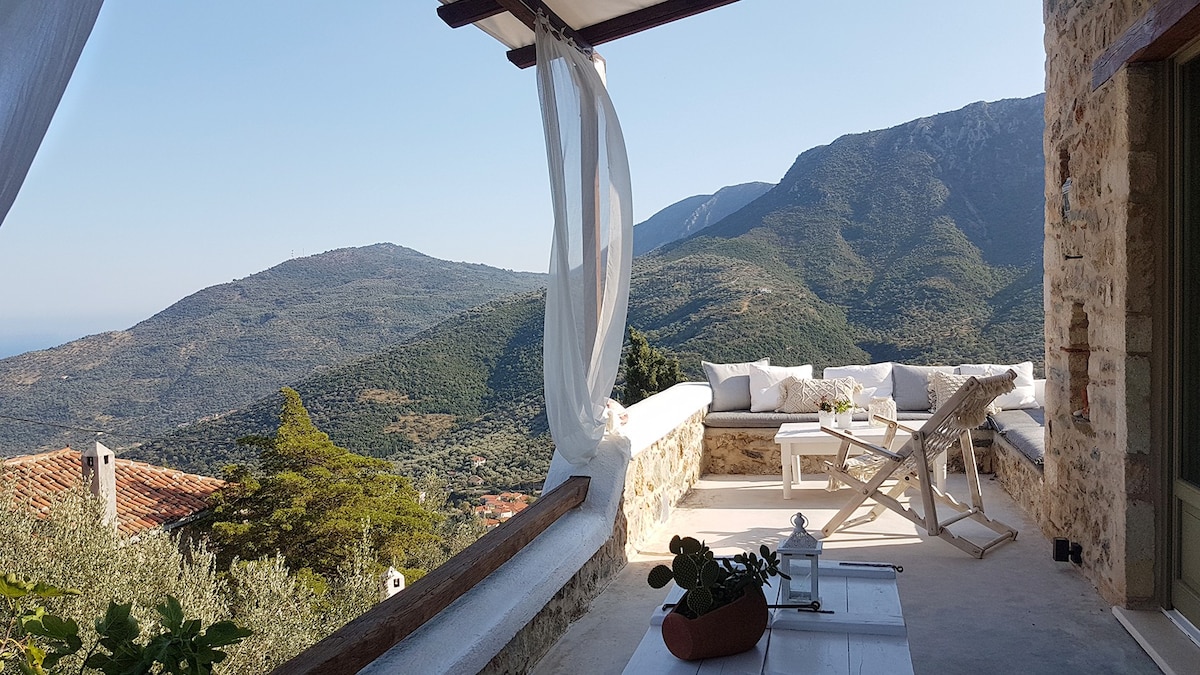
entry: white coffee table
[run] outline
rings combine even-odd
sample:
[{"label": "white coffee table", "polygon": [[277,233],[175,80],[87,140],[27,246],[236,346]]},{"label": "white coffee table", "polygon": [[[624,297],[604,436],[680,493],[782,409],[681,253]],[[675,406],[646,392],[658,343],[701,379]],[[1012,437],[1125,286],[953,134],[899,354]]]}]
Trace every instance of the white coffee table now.
[{"label": "white coffee table", "polygon": [[[841,439],[822,431],[818,422],[783,423],[773,441],[781,446],[782,479],[784,499],[790,499],[793,482],[801,478],[800,465],[800,455],[836,455],[840,447]],[[840,429],[872,443],[881,444],[887,432],[887,427],[875,427],[864,421],[852,423],[850,429]],[[945,475],[944,467],[945,455],[938,459],[937,483],[941,486]],[[894,449],[898,448],[911,436],[906,432],[898,429]],[[861,454],[861,449],[851,446],[850,455]]]}]

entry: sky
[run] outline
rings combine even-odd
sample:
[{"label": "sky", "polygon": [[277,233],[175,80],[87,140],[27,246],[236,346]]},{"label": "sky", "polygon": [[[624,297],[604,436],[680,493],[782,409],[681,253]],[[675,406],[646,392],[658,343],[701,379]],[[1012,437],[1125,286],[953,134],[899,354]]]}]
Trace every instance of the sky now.
[{"label": "sky", "polygon": [[[552,221],[544,145],[533,69],[519,70],[506,60],[504,46],[474,27],[450,29],[436,17],[436,0],[107,0],[18,199],[0,229],[0,358],[109,330],[123,330],[202,288],[244,277],[295,257],[387,241],[440,258],[543,273],[548,265]],[[598,47],[607,60],[608,86],[624,131],[633,181],[635,223],[680,199],[751,181],[777,182],[801,152],[846,134],[885,128],[980,101],[1032,96],[1045,89],[1041,0],[872,0],[856,3],[786,0],[742,1]]]}]

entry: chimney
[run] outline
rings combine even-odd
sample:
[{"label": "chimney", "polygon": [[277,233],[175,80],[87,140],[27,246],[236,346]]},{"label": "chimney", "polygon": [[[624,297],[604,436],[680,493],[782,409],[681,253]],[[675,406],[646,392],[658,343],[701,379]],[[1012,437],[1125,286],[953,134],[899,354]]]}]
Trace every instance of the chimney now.
[{"label": "chimney", "polygon": [[405,589],[405,578],[403,574],[398,571],[393,567],[389,567],[387,571],[381,575],[381,594],[380,601],[385,600]]},{"label": "chimney", "polygon": [[94,449],[82,451],[82,475],[84,483],[89,485],[91,493],[104,501],[105,505],[103,523],[116,528],[117,524],[116,509],[115,454],[100,442],[96,442]]}]

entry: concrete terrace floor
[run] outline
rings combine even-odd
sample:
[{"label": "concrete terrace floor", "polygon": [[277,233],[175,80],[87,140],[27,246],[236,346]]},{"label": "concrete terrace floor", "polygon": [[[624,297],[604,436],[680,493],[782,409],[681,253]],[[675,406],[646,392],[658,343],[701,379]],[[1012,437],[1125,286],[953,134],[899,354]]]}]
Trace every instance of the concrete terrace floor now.
[{"label": "concrete terrace floor", "polygon": [[[1158,668],[1120,624],[1089,582],[1068,563],[1053,563],[1050,543],[992,479],[981,475],[987,514],[1020,530],[1017,540],[994,549],[979,561],[940,539],[921,536],[911,522],[891,512],[851,533],[838,533],[825,541],[823,559],[890,562],[904,566],[898,582],[915,674],[1054,673],[1160,673]],[[764,542],[774,548],[791,530],[790,517],[802,510],[815,533],[850,496],[850,492],[827,493],[823,475],[806,475],[789,500],[783,500],[779,476],[708,476],[694,487],[658,533],[655,545],[637,555],[532,671],[539,675],[566,673],[620,673],[646,631],[651,612],[666,592],[652,589],[644,581],[651,566],[670,558],[666,547],[673,533],[688,534],[704,540],[719,554],[755,549]],[[950,494],[965,494],[965,476],[950,475]],[[959,534],[972,532],[964,521],[953,528]]]}]

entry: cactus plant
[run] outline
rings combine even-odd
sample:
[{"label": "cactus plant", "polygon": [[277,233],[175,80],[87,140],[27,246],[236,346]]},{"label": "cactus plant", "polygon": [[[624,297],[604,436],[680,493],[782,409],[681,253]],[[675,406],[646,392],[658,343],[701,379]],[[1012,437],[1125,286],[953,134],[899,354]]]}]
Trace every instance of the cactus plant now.
[{"label": "cactus plant", "polygon": [[765,545],[761,545],[758,556],[752,552],[736,554],[732,559],[717,559],[705,543],[692,538],[675,535],[668,546],[674,557],[671,566],[660,564],[651,569],[647,581],[652,588],[662,588],[672,581],[686,591],[686,615],[693,619],[735,601],[749,586],[761,587],[773,576],[790,577],[779,569],[779,556]]}]

